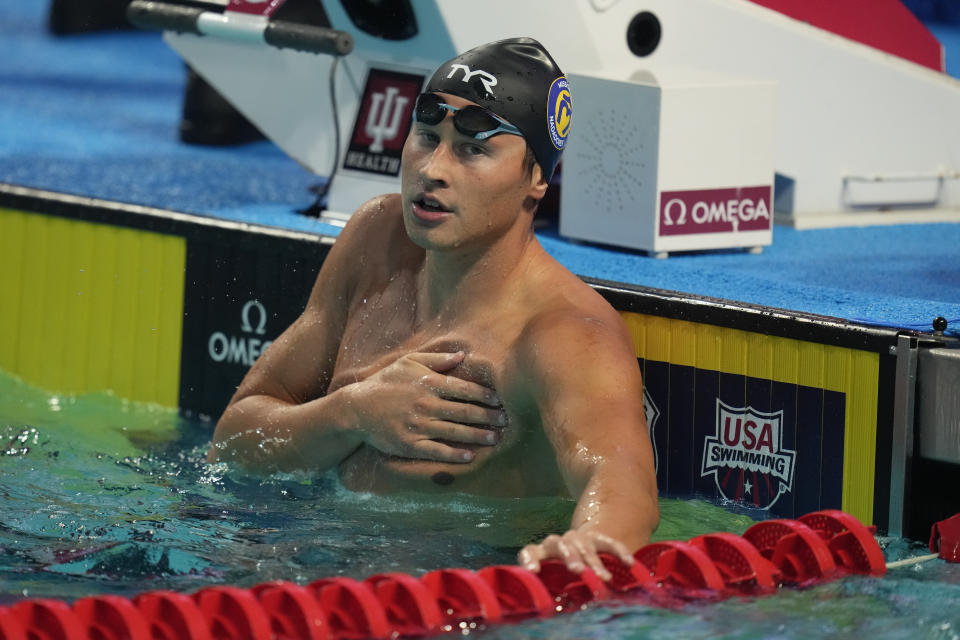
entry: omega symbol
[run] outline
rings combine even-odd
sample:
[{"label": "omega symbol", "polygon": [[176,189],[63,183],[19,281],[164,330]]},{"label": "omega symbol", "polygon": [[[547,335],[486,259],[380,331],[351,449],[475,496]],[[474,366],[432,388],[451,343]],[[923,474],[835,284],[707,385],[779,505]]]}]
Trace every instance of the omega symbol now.
[{"label": "omega symbol", "polygon": [[[241,313],[242,325],[242,330],[247,333],[255,333],[262,336],[265,332],[265,326],[267,318],[267,313],[265,307],[257,300],[250,300],[244,306]],[[256,308],[258,313],[259,319],[256,329],[252,327],[249,316],[251,308]]]}]

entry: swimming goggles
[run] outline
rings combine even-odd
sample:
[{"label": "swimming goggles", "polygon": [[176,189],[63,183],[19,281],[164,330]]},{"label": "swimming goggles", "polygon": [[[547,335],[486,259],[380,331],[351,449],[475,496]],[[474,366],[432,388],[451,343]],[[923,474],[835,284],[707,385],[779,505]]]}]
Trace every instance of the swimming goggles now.
[{"label": "swimming goggles", "polygon": [[491,112],[479,106],[471,105],[460,108],[444,103],[438,95],[431,93],[423,93],[418,96],[415,109],[415,120],[428,125],[437,125],[445,118],[447,110],[454,114],[453,120],[456,130],[462,134],[477,140],[484,140],[498,133],[505,133],[523,136],[519,129]]}]

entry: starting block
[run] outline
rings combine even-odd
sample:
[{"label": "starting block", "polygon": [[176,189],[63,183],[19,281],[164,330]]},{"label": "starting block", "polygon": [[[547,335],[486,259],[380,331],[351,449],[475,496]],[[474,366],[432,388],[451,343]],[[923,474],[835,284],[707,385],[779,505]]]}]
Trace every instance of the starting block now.
[{"label": "starting block", "polygon": [[560,233],[567,237],[643,250],[660,257],[678,251],[742,247],[757,251],[772,241],[776,82],[688,69],[672,69],[655,72],[641,71],[629,75],[602,71],[569,74],[574,95],[583,96],[576,102],[577,136],[572,136],[563,158],[564,187],[575,184],[579,187],[561,189]]}]

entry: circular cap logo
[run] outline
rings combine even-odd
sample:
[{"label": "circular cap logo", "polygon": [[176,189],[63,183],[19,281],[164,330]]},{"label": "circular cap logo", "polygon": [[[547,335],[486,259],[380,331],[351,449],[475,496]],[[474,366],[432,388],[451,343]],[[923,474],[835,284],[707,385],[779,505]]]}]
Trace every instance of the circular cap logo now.
[{"label": "circular cap logo", "polygon": [[548,92],[547,115],[548,129],[553,146],[559,150],[563,149],[569,132],[572,116],[572,98],[568,81],[564,75],[553,81]]}]

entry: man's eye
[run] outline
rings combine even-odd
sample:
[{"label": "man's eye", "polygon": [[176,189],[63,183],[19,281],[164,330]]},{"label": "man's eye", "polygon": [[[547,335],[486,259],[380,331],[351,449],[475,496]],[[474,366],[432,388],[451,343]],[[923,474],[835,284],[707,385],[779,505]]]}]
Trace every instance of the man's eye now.
[{"label": "man's eye", "polygon": [[434,132],[427,130],[420,130],[417,132],[417,136],[421,143],[427,144],[432,146],[437,144],[439,140],[439,136]]},{"label": "man's eye", "polygon": [[467,143],[462,145],[462,149],[465,155],[471,156],[475,156],[482,155],[486,154],[486,148],[481,145],[473,143]]}]

